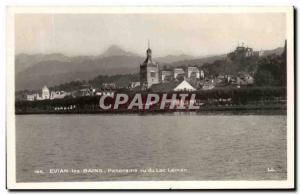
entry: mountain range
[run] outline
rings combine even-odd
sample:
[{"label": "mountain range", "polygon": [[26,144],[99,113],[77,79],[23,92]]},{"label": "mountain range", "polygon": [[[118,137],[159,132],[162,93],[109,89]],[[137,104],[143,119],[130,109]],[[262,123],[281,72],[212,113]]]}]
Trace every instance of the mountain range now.
[{"label": "mountain range", "polygon": [[[111,75],[135,73],[139,71],[139,65],[144,61],[145,57],[132,52],[126,51],[115,45],[113,45],[100,55],[96,56],[76,56],[70,57],[59,53],[47,54],[17,54],[15,58],[16,90],[33,89],[40,89],[43,85],[51,86],[75,80],[88,80],[100,75]],[[161,65],[175,66],[211,63],[218,59],[222,59],[227,55],[219,55],[204,57],[197,57],[183,54],[181,55],[166,55],[168,56],[153,58]],[[278,49],[266,51],[269,54],[282,52],[284,48],[276,48]]]}]

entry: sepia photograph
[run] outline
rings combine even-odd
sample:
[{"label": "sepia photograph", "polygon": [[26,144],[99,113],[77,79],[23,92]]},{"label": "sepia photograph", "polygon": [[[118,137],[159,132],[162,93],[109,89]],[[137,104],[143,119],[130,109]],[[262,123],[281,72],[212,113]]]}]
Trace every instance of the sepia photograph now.
[{"label": "sepia photograph", "polygon": [[294,189],[294,7],[23,7],[7,7],[6,86],[7,189]]}]

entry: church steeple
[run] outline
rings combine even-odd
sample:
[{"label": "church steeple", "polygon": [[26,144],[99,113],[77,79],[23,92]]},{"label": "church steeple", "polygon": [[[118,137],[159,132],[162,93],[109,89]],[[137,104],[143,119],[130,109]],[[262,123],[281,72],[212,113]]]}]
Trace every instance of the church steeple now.
[{"label": "church steeple", "polygon": [[148,47],[146,51],[146,57],[145,61],[141,64],[140,65],[140,81],[142,90],[148,89],[154,84],[156,84],[160,82],[159,79],[159,65],[153,61],[152,60],[152,51],[150,48],[150,42],[148,39]]},{"label": "church steeple", "polygon": [[150,48],[150,42],[148,39],[148,48],[146,52],[147,56],[147,60],[153,61],[152,60],[152,50]]}]

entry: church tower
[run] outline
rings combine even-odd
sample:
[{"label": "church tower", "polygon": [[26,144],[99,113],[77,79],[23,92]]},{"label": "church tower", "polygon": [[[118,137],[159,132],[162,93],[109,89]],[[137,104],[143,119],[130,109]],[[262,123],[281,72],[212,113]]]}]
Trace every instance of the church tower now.
[{"label": "church tower", "polygon": [[154,62],[152,59],[152,51],[150,48],[150,44],[148,40],[148,48],[146,51],[146,57],[145,61],[141,64],[140,65],[140,78],[141,88],[142,90],[146,90],[150,88],[151,86],[151,85],[159,83],[159,67],[158,63]]}]

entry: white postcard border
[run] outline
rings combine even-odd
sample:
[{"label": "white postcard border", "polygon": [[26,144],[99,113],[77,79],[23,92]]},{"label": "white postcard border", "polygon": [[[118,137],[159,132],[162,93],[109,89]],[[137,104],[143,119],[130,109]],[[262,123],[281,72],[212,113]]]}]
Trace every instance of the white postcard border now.
[{"label": "white postcard border", "polygon": [[[63,6],[58,7],[52,6],[14,6],[7,7],[6,52],[6,133],[7,155],[7,188],[10,189],[289,189],[294,188],[294,95],[294,14],[293,7],[266,7],[262,6],[258,7],[254,6],[248,7],[192,7],[184,6],[164,7],[154,6],[144,7],[140,6],[130,7],[112,7],[106,6],[100,7],[78,6],[71,6],[67,7]],[[15,95],[14,54],[14,15],[20,13],[51,13],[56,14],[63,13],[67,14],[74,13],[78,14],[97,13],[166,13],[273,13],[280,12],[286,13],[287,27],[287,100],[287,180],[277,181],[134,181],[94,182],[30,182],[22,183],[16,182],[16,157],[15,116],[15,111],[14,107]]]}]

